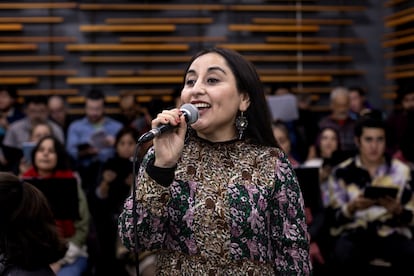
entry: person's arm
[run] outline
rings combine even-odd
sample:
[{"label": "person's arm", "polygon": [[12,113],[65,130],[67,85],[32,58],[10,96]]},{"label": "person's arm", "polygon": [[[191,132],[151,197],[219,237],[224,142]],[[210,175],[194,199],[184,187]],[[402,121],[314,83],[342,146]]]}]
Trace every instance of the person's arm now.
[{"label": "person's arm", "polygon": [[[137,201],[137,225],[138,247],[141,250],[151,250],[161,248],[164,242],[165,236],[165,226],[168,219],[167,204],[170,198],[169,185],[174,180],[169,177],[174,176],[175,168],[158,168],[153,166],[154,151],[150,150],[144,159],[134,188],[136,189]],[[118,229],[121,240],[125,247],[131,250],[135,248],[134,224],[133,211],[133,199],[131,194],[125,201],[123,210],[119,218],[118,225]],[[150,172],[154,170],[161,170],[159,174]]]},{"label": "person's arm", "polygon": [[272,242],[275,253],[274,259],[276,275],[311,275],[311,266],[309,252],[309,236],[305,219],[304,202],[300,189],[299,184],[294,174],[293,168],[288,163],[285,155],[281,161],[280,167],[277,168],[274,192],[272,196],[273,202],[272,206],[275,210],[271,210],[272,234]]},{"label": "person's arm", "polygon": [[67,151],[74,160],[78,160],[78,146],[80,143],[79,137],[76,125],[75,123],[71,123],[68,129],[66,148]]},{"label": "person's arm", "polygon": [[89,230],[90,219],[90,215],[86,197],[80,184],[79,182],[78,187],[79,209],[79,211],[80,219],[75,221],[75,229],[76,231],[74,236],[69,239],[69,241],[71,241],[77,245],[77,246],[81,247],[85,245]]}]

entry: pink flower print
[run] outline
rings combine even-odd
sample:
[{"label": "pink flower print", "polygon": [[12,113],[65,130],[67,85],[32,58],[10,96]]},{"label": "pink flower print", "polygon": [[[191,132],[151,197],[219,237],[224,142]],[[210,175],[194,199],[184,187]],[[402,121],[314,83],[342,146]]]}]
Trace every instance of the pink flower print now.
[{"label": "pink flower print", "polygon": [[187,227],[191,228],[192,224],[193,224],[194,214],[194,208],[190,208],[186,211],[185,215],[184,215],[182,220],[186,222]]},{"label": "pink flower print", "polygon": [[247,247],[249,248],[250,254],[250,258],[253,259],[254,259],[254,256],[258,254],[258,249],[257,245],[255,241],[248,240],[247,243]]},{"label": "pink flower print", "polygon": [[262,211],[266,209],[267,207],[267,202],[261,194],[258,201],[258,206]]},{"label": "pink flower print", "polygon": [[255,228],[260,226],[259,221],[260,223],[260,218],[259,214],[257,210],[257,208],[253,208],[250,214],[250,215],[247,220],[251,225],[251,229],[255,229]]},{"label": "pink flower print", "polygon": [[197,252],[197,247],[195,241],[192,239],[187,239],[186,238],[185,243],[188,249],[190,254],[196,254]]},{"label": "pink flower print", "polygon": [[289,224],[288,222],[285,222],[283,226],[283,234],[289,239],[296,241],[298,236],[298,231],[297,226],[293,224]]}]

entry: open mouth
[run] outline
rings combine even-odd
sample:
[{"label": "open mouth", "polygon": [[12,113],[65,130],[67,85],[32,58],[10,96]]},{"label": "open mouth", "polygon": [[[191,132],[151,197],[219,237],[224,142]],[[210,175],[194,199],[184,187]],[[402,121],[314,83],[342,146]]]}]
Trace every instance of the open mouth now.
[{"label": "open mouth", "polygon": [[202,110],[207,109],[211,107],[211,105],[207,103],[195,103],[194,106],[196,106],[198,110]]}]

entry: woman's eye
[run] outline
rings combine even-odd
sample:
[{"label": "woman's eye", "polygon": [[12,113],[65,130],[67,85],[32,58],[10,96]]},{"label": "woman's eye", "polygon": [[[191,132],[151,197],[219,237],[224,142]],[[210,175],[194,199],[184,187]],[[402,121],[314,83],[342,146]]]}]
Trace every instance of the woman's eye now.
[{"label": "woman's eye", "polygon": [[210,78],[206,81],[208,81],[208,83],[217,83],[219,80],[215,78]]},{"label": "woman's eye", "polygon": [[195,80],[189,79],[187,80],[186,80],[185,84],[189,86],[193,85],[195,82]]}]

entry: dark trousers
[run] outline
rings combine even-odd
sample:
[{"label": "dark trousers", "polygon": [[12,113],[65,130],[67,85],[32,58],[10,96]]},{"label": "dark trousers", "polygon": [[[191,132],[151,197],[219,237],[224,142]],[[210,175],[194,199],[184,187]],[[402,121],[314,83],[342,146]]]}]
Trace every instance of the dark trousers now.
[{"label": "dark trousers", "polygon": [[386,237],[379,237],[373,232],[360,230],[352,233],[344,234],[337,239],[334,245],[333,252],[333,266],[339,275],[360,275],[370,270],[370,261],[379,258],[391,263],[391,267],[386,269],[391,270],[399,275],[407,275],[408,271],[412,270],[414,258],[414,241],[398,234],[393,234]]}]

